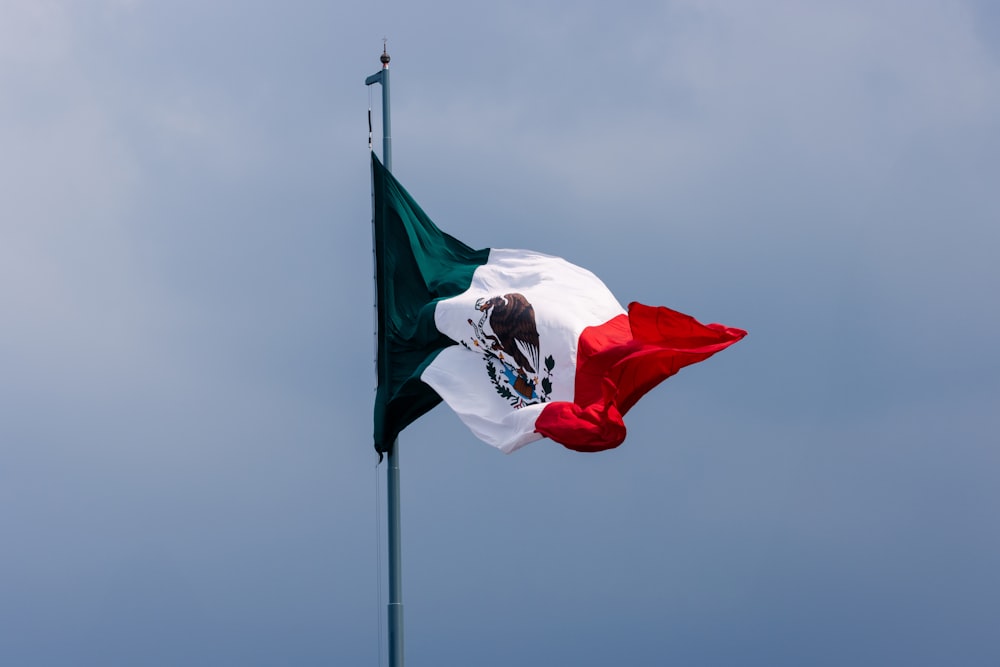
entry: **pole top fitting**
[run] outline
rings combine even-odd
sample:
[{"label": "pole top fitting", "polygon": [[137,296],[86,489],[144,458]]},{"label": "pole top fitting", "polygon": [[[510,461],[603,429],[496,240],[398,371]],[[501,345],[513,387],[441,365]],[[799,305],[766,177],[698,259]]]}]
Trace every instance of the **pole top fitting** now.
[{"label": "pole top fitting", "polygon": [[383,65],[383,69],[387,69],[390,61],[390,56],[387,54],[386,49],[385,41],[384,39],[383,53],[380,57],[380,60]]}]

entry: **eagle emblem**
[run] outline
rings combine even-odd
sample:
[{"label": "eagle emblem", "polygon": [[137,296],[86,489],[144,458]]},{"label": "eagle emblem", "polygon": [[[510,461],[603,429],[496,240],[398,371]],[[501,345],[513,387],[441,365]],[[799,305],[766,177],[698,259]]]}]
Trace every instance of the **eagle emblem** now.
[{"label": "eagle emblem", "polygon": [[522,294],[512,293],[504,295],[478,299],[474,307],[479,314],[478,320],[467,319],[474,333],[469,342],[461,341],[462,345],[472,351],[482,352],[489,377],[498,394],[509,402],[514,409],[548,401],[552,390],[551,374],[556,364],[552,356],[546,356],[540,365],[540,343],[535,318],[534,308]]}]

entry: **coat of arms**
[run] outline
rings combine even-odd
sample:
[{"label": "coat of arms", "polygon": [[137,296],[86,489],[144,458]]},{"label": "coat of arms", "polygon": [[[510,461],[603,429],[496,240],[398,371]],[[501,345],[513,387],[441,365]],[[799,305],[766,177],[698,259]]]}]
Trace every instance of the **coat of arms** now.
[{"label": "coat of arms", "polygon": [[482,351],[489,377],[499,395],[510,403],[514,409],[548,401],[552,390],[551,373],[555,366],[554,358],[550,355],[543,359],[544,366],[540,365],[539,336],[536,325],[533,307],[522,294],[513,293],[504,295],[478,299],[475,307],[481,314],[476,322],[470,318],[468,322],[475,332],[470,342],[461,341],[462,345],[472,351]]}]

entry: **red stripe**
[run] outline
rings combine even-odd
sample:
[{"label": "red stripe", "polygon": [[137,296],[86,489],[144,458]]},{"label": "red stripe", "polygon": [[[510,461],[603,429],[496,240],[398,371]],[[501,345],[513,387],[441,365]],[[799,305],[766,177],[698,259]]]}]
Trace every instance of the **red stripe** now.
[{"label": "red stripe", "polygon": [[548,403],[535,422],[535,431],[577,451],[597,451],[617,447],[625,439],[626,431],[622,416],[649,390],[684,367],[703,360],[743,338],[746,331],[717,324],[701,324],[691,317],[664,307],[652,307],[632,302],[628,312],[598,326],[585,328],[579,339],[574,401]]}]

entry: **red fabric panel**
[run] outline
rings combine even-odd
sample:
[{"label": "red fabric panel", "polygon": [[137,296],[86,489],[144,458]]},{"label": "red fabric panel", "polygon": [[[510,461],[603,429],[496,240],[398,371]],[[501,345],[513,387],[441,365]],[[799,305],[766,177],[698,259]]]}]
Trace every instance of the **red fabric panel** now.
[{"label": "red fabric panel", "polygon": [[691,317],[665,307],[652,307],[632,302],[627,315],[621,315],[602,325],[585,328],[579,339],[574,401],[548,403],[536,421],[536,432],[577,451],[597,451],[617,447],[625,439],[626,431],[622,416],[648,391],[686,366],[703,360],[743,338],[746,331],[717,324],[704,325]]}]

